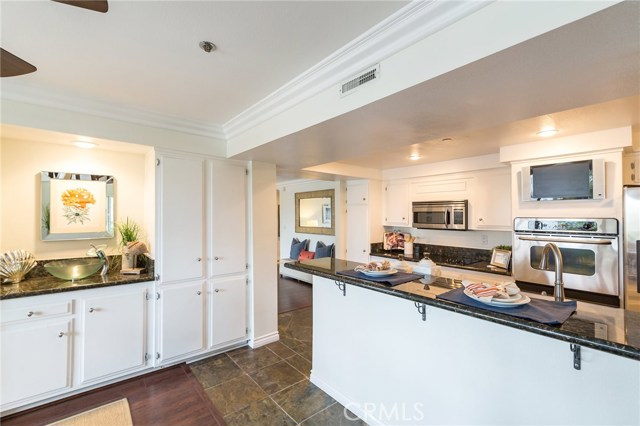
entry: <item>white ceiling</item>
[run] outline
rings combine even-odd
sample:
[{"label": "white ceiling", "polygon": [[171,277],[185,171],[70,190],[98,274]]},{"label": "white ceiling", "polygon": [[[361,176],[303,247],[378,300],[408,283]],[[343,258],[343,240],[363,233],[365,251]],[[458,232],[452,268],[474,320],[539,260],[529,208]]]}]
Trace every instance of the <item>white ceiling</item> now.
[{"label": "white ceiling", "polygon": [[[110,11],[104,15],[48,1],[0,1],[1,44],[4,48],[38,66],[37,73],[1,80],[4,88],[14,84],[200,122],[224,124],[408,3],[395,1],[257,1],[110,1]],[[551,121],[562,131],[557,137],[627,125],[640,128],[640,2],[631,0],[338,117],[241,154],[237,157],[277,163],[280,175],[292,177],[302,168],[332,162],[377,169],[384,169],[496,153],[500,146],[532,141],[540,126]],[[198,42],[206,39],[218,44],[219,50],[208,55],[197,47]],[[425,157],[414,163],[407,156],[416,151]],[[7,129],[26,138],[21,130]],[[453,137],[453,142],[440,142],[445,137]]]},{"label": "white ceiling", "polygon": [[[3,85],[19,84],[111,104],[131,107],[173,117],[222,125],[340,48],[405,5],[407,1],[147,1],[109,0],[109,12],[103,14],[46,0],[15,1],[1,0],[1,47],[38,67],[35,73],[3,80]],[[219,49],[207,54],[197,46],[202,39],[214,42]]]}]

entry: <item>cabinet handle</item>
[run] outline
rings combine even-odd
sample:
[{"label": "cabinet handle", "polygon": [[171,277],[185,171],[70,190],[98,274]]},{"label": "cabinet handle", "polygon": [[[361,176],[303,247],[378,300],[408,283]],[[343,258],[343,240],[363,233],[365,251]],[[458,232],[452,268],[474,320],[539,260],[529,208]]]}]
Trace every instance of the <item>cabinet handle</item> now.
[{"label": "cabinet handle", "polygon": [[199,256],[197,259],[198,262],[201,262],[202,260],[201,256],[200,258]]},{"label": "cabinet handle", "polygon": [[479,222],[483,222],[483,218],[479,218]]},{"label": "cabinet handle", "polygon": [[216,261],[220,259],[217,255],[216,257],[215,255],[214,260],[216,260]]},{"label": "cabinet handle", "polygon": [[216,293],[220,292],[220,289],[216,289],[214,290]]},{"label": "cabinet handle", "polygon": [[58,337],[61,338],[66,334],[63,332],[59,332]]},{"label": "cabinet handle", "polygon": [[35,314],[34,313],[33,311],[29,311],[27,315],[27,317],[31,317]]},{"label": "cabinet handle", "polygon": [[89,308],[89,312],[92,313],[93,313],[95,309],[93,308]]},{"label": "cabinet handle", "polygon": [[203,293],[201,291],[197,291],[197,295],[201,295]]}]

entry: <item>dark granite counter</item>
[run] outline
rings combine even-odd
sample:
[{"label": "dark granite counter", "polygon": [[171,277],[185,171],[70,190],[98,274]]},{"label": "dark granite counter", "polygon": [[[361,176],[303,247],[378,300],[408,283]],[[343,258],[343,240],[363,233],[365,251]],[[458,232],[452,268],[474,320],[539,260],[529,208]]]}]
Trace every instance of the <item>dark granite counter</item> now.
[{"label": "dark granite counter", "polygon": [[33,296],[104,287],[131,284],[143,282],[154,281],[153,274],[145,273],[138,275],[123,275],[118,272],[112,272],[104,277],[97,273],[84,279],[73,282],[60,279],[52,276],[32,278],[16,284],[4,284],[0,286],[0,300]]},{"label": "dark granite counter", "polygon": [[[473,271],[480,272],[511,276],[510,272],[503,269],[490,267],[489,262],[484,261],[480,261],[467,264],[449,263],[446,261],[436,259],[432,259],[438,266],[451,267]],[[383,257],[397,260],[402,253],[403,252],[387,251],[379,251],[374,253],[370,253],[371,256]],[[403,256],[404,260],[411,262],[418,262],[422,259],[415,258],[411,256]]]},{"label": "dark granite counter", "polygon": [[595,349],[636,360],[640,360],[640,312],[624,311],[624,332],[622,336],[609,337],[605,338],[596,337],[592,313],[582,318],[580,304],[576,313],[560,326],[552,326],[518,318],[508,315],[438,299],[433,295],[414,290],[423,287],[421,284],[412,286],[405,284],[393,287],[365,279],[353,278],[336,274],[340,271],[353,269],[359,263],[338,259],[323,258],[311,260],[286,263],[285,267],[383,293],[481,319],[503,325]]}]

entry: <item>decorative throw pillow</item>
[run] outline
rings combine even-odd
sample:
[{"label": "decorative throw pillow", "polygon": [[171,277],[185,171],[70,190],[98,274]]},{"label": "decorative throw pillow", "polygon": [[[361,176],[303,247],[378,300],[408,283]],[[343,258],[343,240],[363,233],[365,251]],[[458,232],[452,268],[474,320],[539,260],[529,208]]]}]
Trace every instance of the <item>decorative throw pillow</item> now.
[{"label": "decorative throw pillow", "polygon": [[313,259],[315,254],[315,253],[310,251],[304,250],[302,250],[299,255],[298,260],[300,260]]},{"label": "decorative throw pillow", "polygon": [[290,258],[295,260],[299,258],[300,254],[301,251],[307,249],[308,240],[305,240],[301,241],[297,239],[299,238],[293,238],[290,251]]},{"label": "decorative throw pillow", "polygon": [[335,244],[333,244],[326,246],[324,244],[321,246],[318,244],[316,248],[315,257],[315,258],[332,257],[333,257],[334,245]]}]

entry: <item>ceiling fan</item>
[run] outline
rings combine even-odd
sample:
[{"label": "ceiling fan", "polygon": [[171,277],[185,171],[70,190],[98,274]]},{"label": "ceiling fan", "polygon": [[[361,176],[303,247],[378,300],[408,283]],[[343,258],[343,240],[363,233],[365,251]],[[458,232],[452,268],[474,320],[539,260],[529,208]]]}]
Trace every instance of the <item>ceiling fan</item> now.
[{"label": "ceiling fan", "polygon": [[[38,70],[35,66],[14,55],[1,47],[0,49],[0,77],[9,77],[27,74]],[[108,11],[108,0],[51,0],[56,2],[70,5],[98,12],[105,13]]]}]

